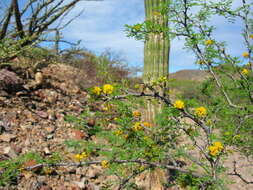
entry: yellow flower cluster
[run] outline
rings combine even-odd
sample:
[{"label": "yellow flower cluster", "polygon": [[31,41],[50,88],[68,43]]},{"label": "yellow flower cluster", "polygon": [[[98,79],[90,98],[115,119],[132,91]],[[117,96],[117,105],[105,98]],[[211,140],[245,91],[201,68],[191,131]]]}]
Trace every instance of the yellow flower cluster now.
[{"label": "yellow flower cluster", "polygon": [[213,43],[213,41],[211,40],[206,40],[205,43],[205,45],[212,45]]},{"label": "yellow flower cluster", "polygon": [[178,109],[184,109],[185,106],[183,101],[179,100],[176,100],[176,101],[173,106]]},{"label": "yellow flower cluster", "polygon": [[244,75],[248,75],[249,73],[248,69],[245,69],[245,67],[242,71],[243,76]]},{"label": "yellow flower cluster", "polygon": [[135,24],[133,28],[138,31],[141,29],[142,25],[140,24],[136,24],[136,26]]},{"label": "yellow flower cluster", "polygon": [[165,76],[163,76],[159,78],[158,81],[159,83],[164,82],[168,81],[167,80],[167,77]]},{"label": "yellow flower cluster", "polygon": [[80,161],[84,159],[88,158],[88,153],[84,152],[80,153],[82,154],[76,154],[75,156],[76,160]]},{"label": "yellow flower cluster", "polygon": [[111,94],[113,91],[114,87],[113,86],[109,84],[105,84],[103,87],[103,93],[106,94]]},{"label": "yellow flower cluster", "polygon": [[204,60],[200,60],[196,63],[200,65],[204,65],[205,64]]},{"label": "yellow flower cluster", "polygon": [[109,162],[107,160],[103,160],[101,163],[101,166],[104,168],[108,168],[109,166]]},{"label": "yellow flower cluster", "polygon": [[95,86],[92,91],[92,93],[96,95],[100,95],[102,90],[100,87],[96,86]]},{"label": "yellow flower cluster", "polygon": [[205,107],[197,107],[199,108],[195,108],[195,114],[199,117],[205,117],[207,113],[207,111]]},{"label": "yellow flower cluster", "polygon": [[209,154],[212,156],[217,156],[224,148],[221,142],[217,141],[218,142],[214,142],[213,145],[209,146]]},{"label": "yellow flower cluster", "polygon": [[142,127],[140,122],[136,122],[133,127],[134,132],[135,131],[138,131],[143,130],[143,127]]},{"label": "yellow flower cluster", "polygon": [[147,122],[143,122],[143,126],[148,127],[148,128],[152,126],[151,123]]},{"label": "yellow flower cluster", "polygon": [[248,58],[249,57],[249,53],[247,52],[243,52],[242,55],[243,57]]},{"label": "yellow flower cluster", "polygon": [[121,130],[117,130],[113,133],[117,136],[123,135],[122,134],[123,132]]},{"label": "yellow flower cluster", "polygon": [[96,86],[92,89],[92,93],[99,96],[103,90],[104,95],[105,94],[111,94],[113,91],[114,87],[113,86],[109,84],[105,84],[102,89],[100,87]]},{"label": "yellow flower cluster", "polygon": [[253,35],[252,33],[249,37],[249,38],[253,39]]},{"label": "yellow flower cluster", "polygon": [[134,112],[133,110],[133,115],[135,118],[139,118],[141,116],[141,112],[137,110],[135,110]]}]

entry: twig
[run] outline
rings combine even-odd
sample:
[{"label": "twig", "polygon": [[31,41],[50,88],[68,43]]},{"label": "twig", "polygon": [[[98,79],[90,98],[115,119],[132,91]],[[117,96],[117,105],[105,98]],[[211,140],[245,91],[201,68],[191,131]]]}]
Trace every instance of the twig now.
[{"label": "twig", "polygon": [[253,184],[253,181],[249,181],[244,178],[240,173],[238,173],[236,165],[237,162],[235,160],[233,163],[233,173],[228,173],[228,175],[231,175],[238,176],[244,183],[249,184]]},{"label": "twig", "polygon": [[[144,165],[148,165],[152,167],[156,167],[168,169],[173,170],[175,170],[182,173],[190,173],[195,177],[203,177],[203,176],[197,173],[192,173],[191,171],[177,167],[170,165],[164,165],[157,163],[150,162],[141,160],[113,160],[109,162],[112,163],[116,163],[120,164],[129,163],[136,163]],[[66,162],[50,164],[44,163],[40,164],[36,164],[36,165],[23,168],[23,169],[28,170],[33,170],[38,168],[49,167],[69,166],[82,166],[97,165],[101,164],[102,161],[91,161],[87,162]]]}]

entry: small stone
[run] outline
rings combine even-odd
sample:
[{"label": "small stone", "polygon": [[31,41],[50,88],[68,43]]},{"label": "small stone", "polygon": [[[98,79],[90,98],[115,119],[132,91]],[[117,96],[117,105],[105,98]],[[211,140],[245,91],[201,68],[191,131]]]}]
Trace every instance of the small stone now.
[{"label": "small stone", "polygon": [[41,183],[45,182],[46,180],[46,176],[38,176],[37,179],[38,182]]},{"label": "small stone", "polygon": [[81,140],[87,135],[85,133],[79,130],[73,130],[72,132],[75,139],[80,140]]},{"label": "small stone", "polygon": [[35,81],[37,85],[38,85],[42,84],[43,80],[43,76],[41,72],[37,72],[35,75]]},{"label": "small stone", "polygon": [[45,119],[49,118],[48,117],[48,116],[47,112],[41,111],[36,111],[36,114],[42,118]]},{"label": "small stone", "polygon": [[50,134],[49,136],[48,134],[46,138],[49,140],[49,139],[53,139],[54,138],[54,134]]},{"label": "small stone", "polygon": [[16,152],[10,147],[5,147],[3,150],[3,152],[4,154],[9,156],[11,158],[16,158],[17,156]]},{"label": "small stone", "polygon": [[44,152],[46,155],[50,155],[51,153],[48,147],[46,147],[44,148]]},{"label": "small stone", "polygon": [[48,134],[50,134],[54,132],[55,131],[55,127],[51,126],[45,128]]}]

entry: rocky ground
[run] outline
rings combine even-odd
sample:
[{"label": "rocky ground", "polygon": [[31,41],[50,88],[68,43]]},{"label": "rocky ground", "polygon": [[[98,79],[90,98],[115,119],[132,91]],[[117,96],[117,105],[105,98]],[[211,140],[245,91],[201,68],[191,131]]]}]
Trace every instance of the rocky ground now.
[{"label": "rocky ground", "polygon": [[[52,65],[43,69],[39,72],[33,73],[30,79],[23,76],[32,73],[26,73],[18,74],[7,69],[0,70],[0,128],[0,160],[15,159],[19,156],[29,152],[35,152],[39,154],[44,158],[50,158],[54,152],[59,152],[64,153],[63,161],[73,162],[76,151],[66,148],[63,142],[70,139],[76,139],[78,140],[87,138],[87,134],[64,120],[65,115],[79,115],[87,104],[87,93],[81,90],[78,86],[79,81],[77,75],[86,75],[73,67],[63,65]],[[101,189],[105,182],[101,166],[94,166],[90,167],[59,167],[49,173],[53,175],[41,175],[34,172],[22,172],[17,181],[17,186],[2,187],[1,189],[43,190],[56,189],[62,190],[67,189]],[[35,160],[31,160],[24,165],[28,166],[32,166],[36,164]],[[85,82],[89,87],[89,78]],[[114,178],[109,176],[107,179]]]}]

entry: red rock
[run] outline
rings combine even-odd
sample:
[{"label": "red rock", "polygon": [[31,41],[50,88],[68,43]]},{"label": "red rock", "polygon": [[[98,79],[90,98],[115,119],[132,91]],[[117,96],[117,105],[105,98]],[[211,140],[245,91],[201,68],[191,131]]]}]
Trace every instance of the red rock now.
[{"label": "red rock", "polygon": [[78,140],[82,140],[86,135],[85,133],[79,130],[73,130],[72,133],[73,131],[74,138]]}]

